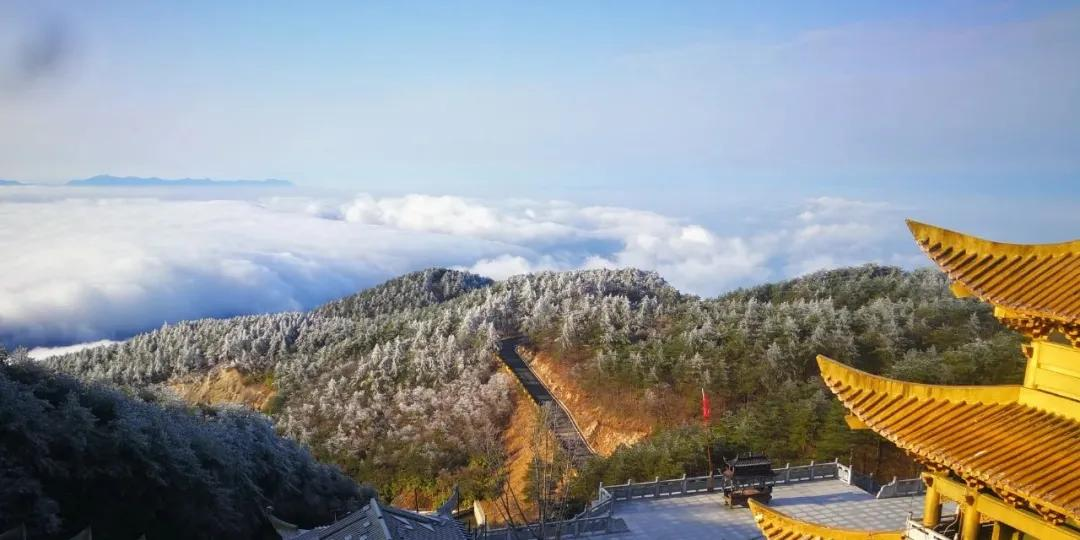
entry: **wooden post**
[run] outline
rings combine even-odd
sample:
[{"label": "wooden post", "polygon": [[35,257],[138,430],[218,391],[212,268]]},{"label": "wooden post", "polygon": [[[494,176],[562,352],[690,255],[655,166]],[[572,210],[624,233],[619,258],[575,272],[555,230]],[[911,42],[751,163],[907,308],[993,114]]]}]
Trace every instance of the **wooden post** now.
[{"label": "wooden post", "polygon": [[660,477],[656,475],[654,482],[654,498],[655,498],[659,497],[660,493]]},{"label": "wooden post", "polygon": [[810,462],[809,469],[809,480],[813,480],[814,478],[814,471],[815,463],[813,460]]},{"label": "wooden post", "polygon": [[681,484],[681,493],[686,495],[687,491],[687,477],[685,473],[682,475]]}]

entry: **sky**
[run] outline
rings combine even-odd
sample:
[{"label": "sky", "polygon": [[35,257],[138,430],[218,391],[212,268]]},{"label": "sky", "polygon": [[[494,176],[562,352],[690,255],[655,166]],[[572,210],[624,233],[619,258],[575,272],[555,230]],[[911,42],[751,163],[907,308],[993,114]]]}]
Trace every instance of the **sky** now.
[{"label": "sky", "polygon": [[[0,280],[0,341],[41,345],[116,338],[178,318],[304,308],[405,271],[433,265],[467,268],[500,277],[521,271],[633,265],[656,270],[686,292],[706,295],[821,268],[872,261],[909,267],[924,263],[906,235],[902,219],[910,217],[1004,241],[1049,242],[1080,237],[1080,4],[1073,2],[754,2],[739,6],[718,2],[65,2],[17,0],[0,4],[0,177],[47,185],[0,188],[0,249],[9,263]],[[286,178],[300,186],[287,192],[190,192],[49,187],[96,174],[237,179]]]}]

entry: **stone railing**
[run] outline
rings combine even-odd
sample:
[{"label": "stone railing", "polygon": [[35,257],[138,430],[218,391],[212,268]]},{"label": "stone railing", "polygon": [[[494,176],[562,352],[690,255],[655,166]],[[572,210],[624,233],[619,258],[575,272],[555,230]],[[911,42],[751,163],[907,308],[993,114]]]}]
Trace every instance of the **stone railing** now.
[{"label": "stone railing", "polygon": [[838,463],[838,479],[848,484],[858,487],[880,499],[915,496],[925,494],[925,485],[920,478],[900,479],[893,477],[892,481],[883,485],[879,485],[872,476],[859,473],[848,466]]},{"label": "stone railing", "polygon": [[838,463],[837,464],[838,473],[837,477],[839,480],[850,485],[852,478],[852,467]]},{"label": "stone railing", "polygon": [[860,473],[849,466],[838,464],[839,472],[838,478],[843,482],[857,487],[871,494],[878,493],[880,486],[875,480],[872,474],[864,474]]},{"label": "stone railing", "polygon": [[604,514],[611,514],[614,503],[614,499],[610,492],[601,484],[598,490],[598,495],[596,500],[592,501],[589,505],[578,517],[586,516],[593,517]]},{"label": "stone railing", "polygon": [[906,523],[906,528],[904,537],[909,540],[953,540],[952,537],[944,535],[933,530],[912,519],[908,519]]},{"label": "stone railing", "polygon": [[[488,530],[483,524],[482,510],[478,507],[477,522],[480,527],[474,537],[478,540],[511,540],[545,538],[574,538],[610,532],[614,521],[614,509],[616,502],[640,499],[655,499],[707,492],[710,488],[710,479],[708,475],[690,477],[684,476],[673,479],[663,479],[657,478],[650,482],[635,482],[631,480],[624,484],[606,486],[602,484],[598,487],[597,497],[584,511],[571,519],[540,524],[536,523],[512,527],[504,527]],[[795,466],[788,464],[781,468],[774,468],[774,479],[767,484],[782,485],[829,479],[834,479],[866,489],[862,484],[872,480],[871,476],[861,474],[835,460],[826,462]],[[920,478],[899,480],[895,479],[877,490],[877,498],[903,497],[925,493],[925,487]],[[711,487],[715,490],[719,490],[725,477],[719,474],[713,474]],[[919,540],[942,540],[942,538],[928,536]]]},{"label": "stone railing", "polygon": [[614,501],[612,496],[602,485],[598,491],[598,498],[591,502],[585,510],[571,519],[489,529],[480,522],[483,513],[477,504],[478,511],[477,518],[478,528],[473,537],[478,540],[532,540],[538,538],[576,538],[604,534],[611,532]]},{"label": "stone railing", "polygon": [[472,538],[479,540],[532,540],[538,538],[576,538],[606,534],[610,532],[612,519],[610,515],[595,517],[586,517],[541,523],[533,523],[519,526],[477,531]]},{"label": "stone railing", "polygon": [[892,481],[887,484],[881,486],[876,495],[878,499],[913,496],[925,493],[926,487],[921,478],[904,479],[898,480],[895,476]]},{"label": "stone railing", "polygon": [[[704,492],[709,490],[709,475],[690,477],[684,476],[680,478],[664,480],[658,478],[650,482],[635,482],[631,480],[624,484],[600,487],[609,493],[613,501],[622,501],[645,498],[659,498]],[[838,478],[840,464],[836,461],[819,463],[812,462],[808,465],[796,466],[787,465],[782,468],[776,468],[774,479],[769,484],[778,485],[815,480]],[[717,489],[724,477],[715,473],[712,477],[712,486]]]}]

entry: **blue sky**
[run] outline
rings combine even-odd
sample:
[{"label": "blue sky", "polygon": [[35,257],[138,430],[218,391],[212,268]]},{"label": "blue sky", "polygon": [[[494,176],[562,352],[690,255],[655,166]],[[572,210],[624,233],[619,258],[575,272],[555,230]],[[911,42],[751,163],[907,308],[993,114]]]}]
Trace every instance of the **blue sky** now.
[{"label": "blue sky", "polygon": [[[705,294],[819,268],[870,261],[911,266],[922,261],[903,228],[906,216],[1005,241],[1046,242],[1080,237],[1080,5],[1075,2],[562,2],[65,2],[18,0],[0,6],[0,178],[52,183],[100,174],[168,177],[289,178],[304,187],[287,197],[189,194],[0,190],[0,249],[25,254],[35,271],[0,281],[16,301],[0,304],[0,321],[49,343],[124,335],[144,320],[235,313],[256,302],[249,294],[158,313],[152,308],[176,294],[168,279],[209,285],[189,291],[190,297],[213,299],[240,275],[250,287],[282,286],[255,311],[304,307],[399,272],[439,263],[504,275],[516,271],[628,265],[657,269],[683,290]],[[202,216],[188,258],[171,255],[187,241],[172,236],[187,214]],[[117,312],[115,326],[83,327],[79,304]],[[304,245],[314,234],[345,235],[358,251],[336,252],[333,242]],[[239,261],[208,277],[188,262],[222,258]],[[217,243],[232,232],[249,236],[256,249],[239,250]],[[142,292],[125,291],[108,276],[131,276],[137,268]],[[90,264],[102,267],[97,281],[65,273]],[[474,220],[485,225],[462,228],[455,220]],[[57,318],[64,327],[34,326]]]},{"label": "blue sky", "polygon": [[928,189],[1013,195],[1018,181],[1041,183],[1052,192],[1075,196],[1080,168],[1080,75],[1074,64],[1080,53],[1080,9],[1075,2],[788,2],[734,6],[719,2],[114,2],[18,2],[6,5],[14,49],[46,28],[62,30],[64,56],[55,69],[6,94],[1,111],[12,118],[3,141],[3,176],[51,181],[102,173],[167,176],[284,177],[309,185],[345,189],[599,198],[626,197],[626,202],[672,204],[689,194],[758,200],[780,192],[795,198],[827,194],[886,199]]}]

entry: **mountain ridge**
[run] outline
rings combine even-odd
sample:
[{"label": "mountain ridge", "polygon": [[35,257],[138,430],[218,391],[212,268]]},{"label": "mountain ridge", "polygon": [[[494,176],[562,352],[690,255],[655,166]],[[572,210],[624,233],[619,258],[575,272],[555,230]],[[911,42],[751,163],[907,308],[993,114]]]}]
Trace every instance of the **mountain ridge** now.
[{"label": "mountain ridge", "polygon": [[[220,368],[235,369],[244,380],[265,380],[275,395],[265,408],[283,434],[310,447],[317,458],[341,465],[349,475],[377,486],[388,501],[408,485],[436,500],[455,481],[467,499],[492,497],[501,460],[490,458],[491,445],[508,426],[513,383],[494,354],[501,339],[519,334],[557,363],[590,395],[610,395],[618,413],[653,418],[663,430],[693,420],[702,386],[710,393],[728,451],[766,450],[779,460],[845,455],[859,442],[844,435],[843,421],[816,375],[814,355],[822,353],[851,362],[862,369],[940,383],[1002,382],[1023,372],[1016,343],[982,304],[952,297],[944,275],[933,269],[906,270],[868,265],[817,273],[767,287],[705,299],[680,293],[655,273],[632,269],[533,273],[496,281],[456,270],[432,269],[411,273],[308,311],[179,322],[114,345],[51,358],[44,362],[55,369],[91,379],[138,387],[160,385]],[[606,481],[622,482],[625,469],[610,469]]]},{"label": "mountain ridge", "polygon": [[247,180],[239,180],[199,178],[166,179],[155,177],[141,177],[131,176],[121,177],[109,175],[99,175],[87,178],[70,180],[65,184],[69,186],[99,186],[146,187],[286,187],[294,187],[293,183],[287,180],[275,179]]}]

